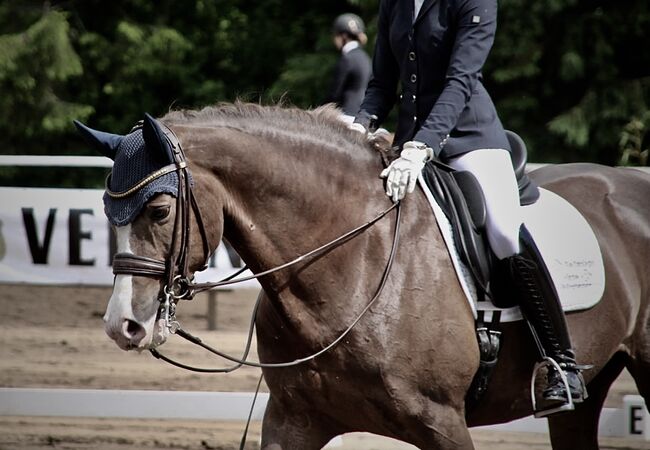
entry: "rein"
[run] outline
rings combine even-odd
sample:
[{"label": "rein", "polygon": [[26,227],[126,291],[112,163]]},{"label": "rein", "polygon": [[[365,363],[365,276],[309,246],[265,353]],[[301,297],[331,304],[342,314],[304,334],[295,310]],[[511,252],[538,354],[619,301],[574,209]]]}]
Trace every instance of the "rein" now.
[{"label": "rein", "polygon": [[[175,162],[149,175],[128,190],[119,193],[110,191],[107,184],[106,191],[109,196],[120,198],[133,194],[159,176],[160,172],[169,173],[175,171],[178,175],[178,190],[171,253],[165,261],[127,253],[119,253],[114,256],[113,271],[115,275],[129,275],[155,278],[167,280],[159,298],[160,304],[157,320],[163,318],[168,331],[189,341],[220,357],[235,363],[234,366],[215,369],[208,369],[190,366],[173,360],[154,349],[150,349],[151,355],[178,367],[191,371],[207,373],[224,373],[233,371],[242,366],[248,366],[262,368],[275,368],[295,366],[309,361],[330,350],[346,337],[381,295],[391,269],[398,245],[401,214],[400,203],[394,203],[369,221],[349,231],[335,239],[292,260],[278,266],[250,276],[232,279],[245,271],[246,267],[224,279],[216,282],[195,283],[189,269],[190,212],[194,212],[202,240],[204,259],[207,263],[210,253],[210,248],[204,223],[190,183],[189,171],[184,153],[178,139],[171,129],[165,127],[164,132],[165,137],[172,150]],[[197,293],[262,277],[285,269],[334,249],[360,234],[383,218],[394,209],[397,211],[392,244],[388,260],[375,294],[351,324],[335,339],[328,345],[311,355],[288,362],[274,363],[251,362],[247,360],[251,345],[260,298],[256,302],[249,327],[247,340],[243,354],[240,358],[228,355],[204,343],[201,339],[182,329],[175,317],[176,302],[183,299],[189,300]]]},{"label": "rein", "polygon": [[176,366],[187,370],[204,373],[225,373],[230,372],[242,366],[262,368],[284,368],[298,365],[309,361],[327,352],[343,340],[378,299],[385,285],[393,263],[399,241],[399,233],[401,218],[400,202],[393,204],[378,216],[365,224],[320,247],[289,262],[277,267],[255,275],[239,279],[214,283],[205,283],[201,285],[208,289],[215,286],[228,285],[247,280],[260,277],[285,268],[332,248],[334,248],[368,228],[382,218],[389,212],[396,208],[397,214],[390,254],[378,287],[373,297],[362,310],[357,317],[341,334],[328,345],[311,355],[288,362],[276,363],[247,362],[247,356],[250,349],[260,297],[256,300],[249,328],[244,354],[240,359],[222,352],[204,343],[201,339],[182,329],[177,321],[170,328],[174,333],[191,342],[220,357],[235,363],[235,366],[224,368],[209,369],[190,366],[175,361],[154,349],[150,349],[151,354],[155,357]]}]

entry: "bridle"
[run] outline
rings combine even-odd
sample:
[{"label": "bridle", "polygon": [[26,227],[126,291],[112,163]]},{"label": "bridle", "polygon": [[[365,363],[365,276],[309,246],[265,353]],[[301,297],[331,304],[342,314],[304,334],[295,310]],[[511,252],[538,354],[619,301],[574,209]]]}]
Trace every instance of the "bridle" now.
[{"label": "bridle", "polygon": [[[190,212],[193,212],[201,235],[205,268],[210,255],[210,245],[198,204],[193,193],[187,161],[179,140],[172,130],[163,125],[164,137],[172,150],[174,162],[147,176],[125,191],[115,193],[109,189],[110,174],[107,179],[106,194],[114,198],[123,198],[133,194],[152,181],[167,173],[176,172],[178,176],[178,189],[176,199],[176,210],[170,256],[163,260],[127,253],[117,253],[113,260],[113,275],[130,275],[166,280],[159,298],[160,304],[157,319],[163,319],[169,332],[180,336],[227,360],[234,362],[234,366],[216,369],[206,369],[185,365],[163,355],[155,349],[150,349],[152,355],[178,367],[197,372],[217,373],[230,372],[244,365],[254,367],[271,368],[294,366],[311,360],[333,348],[352,330],[379,297],[386,283],[397,250],[401,212],[399,202],[392,204],[372,219],[333,240],[286,263],[250,276],[235,278],[248,268],[245,267],[225,279],[215,282],[195,283],[189,268],[189,255],[191,220]],[[397,213],[391,250],[377,290],[372,298],[360,312],[354,321],[331,343],[314,354],[293,361],[281,363],[263,363],[246,361],[251,344],[256,314],[260,299],[256,303],[249,328],[247,342],[243,356],[239,358],[225,354],[202,342],[200,338],[194,336],[182,329],[175,317],[176,304],[181,300],[191,300],[197,293],[216,288],[262,277],[323,254],[341,245],[360,234],[383,218],[394,209]]]},{"label": "bridle", "polygon": [[128,189],[120,192],[114,192],[109,189],[110,175],[106,179],[106,194],[113,198],[121,198],[128,197],[159,177],[168,173],[177,172],[178,182],[176,201],[176,212],[172,234],[171,253],[165,260],[161,260],[129,253],[117,253],[113,260],[113,275],[127,275],[140,276],[161,279],[165,280],[161,302],[161,312],[166,315],[167,322],[173,320],[175,303],[181,299],[191,299],[195,295],[191,287],[191,279],[189,250],[191,223],[189,213],[193,212],[197,222],[202,242],[205,268],[210,255],[210,246],[200,210],[191,186],[190,176],[185,155],[179,140],[172,130],[163,125],[164,137],[172,152],[173,159],[172,163],[148,175]]}]

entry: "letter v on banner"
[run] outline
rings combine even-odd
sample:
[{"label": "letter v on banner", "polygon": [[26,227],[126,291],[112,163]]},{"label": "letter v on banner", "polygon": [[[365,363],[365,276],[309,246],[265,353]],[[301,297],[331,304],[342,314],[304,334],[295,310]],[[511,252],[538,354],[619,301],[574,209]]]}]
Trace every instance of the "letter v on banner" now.
[{"label": "letter v on banner", "polygon": [[55,222],[56,212],[56,208],[50,208],[43,236],[42,242],[39,241],[38,236],[36,221],[34,217],[34,208],[22,208],[22,213],[23,221],[32,259],[34,264],[47,264],[51,239]]}]

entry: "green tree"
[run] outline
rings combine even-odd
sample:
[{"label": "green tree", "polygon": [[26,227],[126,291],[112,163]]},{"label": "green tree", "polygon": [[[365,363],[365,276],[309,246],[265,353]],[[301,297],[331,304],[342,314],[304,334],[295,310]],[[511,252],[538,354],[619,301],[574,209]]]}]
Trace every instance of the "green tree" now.
[{"label": "green tree", "polygon": [[[80,103],[71,91],[72,83],[76,82],[82,73],[81,61],[71,42],[69,25],[66,13],[45,8],[36,8],[31,4],[12,5],[5,3],[0,6],[0,24],[11,33],[0,35],[0,93],[0,147],[3,153],[46,153],[60,154],[69,152],[68,146],[71,121],[76,118],[86,120],[94,111],[93,105]],[[80,181],[90,176],[97,176],[98,170],[81,169],[73,173],[67,173],[63,170],[21,169],[0,166],[0,177],[8,184],[29,184],[78,185]]]},{"label": "green tree", "polygon": [[545,0],[533,2],[520,0],[502,0],[500,4],[499,29],[495,46],[486,68],[488,83],[505,124],[522,134],[528,143],[534,160],[551,162],[586,161],[615,164],[620,158],[619,142],[625,127],[634,117],[641,117],[647,112],[650,95],[650,56],[645,49],[650,33],[650,4],[642,0],[627,0],[623,2],[575,0]]},{"label": "green tree", "polygon": [[36,146],[57,138],[68,131],[72,118],[80,118],[84,120],[93,112],[93,107],[75,102],[71,99],[67,89],[66,83],[78,77],[82,72],[81,62],[69,39],[69,26],[65,14],[57,11],[47,11],[35,22],[24,31],[0,36],[0,90],[4,93],[0,98],[0,140],[3,148],[12,151],[31,151]]}]

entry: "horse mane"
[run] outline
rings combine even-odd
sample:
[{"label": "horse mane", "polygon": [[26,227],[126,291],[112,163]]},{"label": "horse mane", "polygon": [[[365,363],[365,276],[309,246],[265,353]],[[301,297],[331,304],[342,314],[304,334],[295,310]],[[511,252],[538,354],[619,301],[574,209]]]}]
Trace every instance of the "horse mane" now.
[{"label": "horse mane", "polygon": [[371,147],[361,133],[349,129],[345,123],[339,119],[340,111],[332,105],[326,105],[311,110],[307,110],[279,105],[264,106],[258,104],[236,101],[232,103],[222,103],[197,110],[176,110],[168,113],[160,119],[168,125],[181,125],[186,124],[236,129],[247,134],[274,139],[282,140],[300,147],[325,149],[358,155],[362,154],[369,155]]}]

